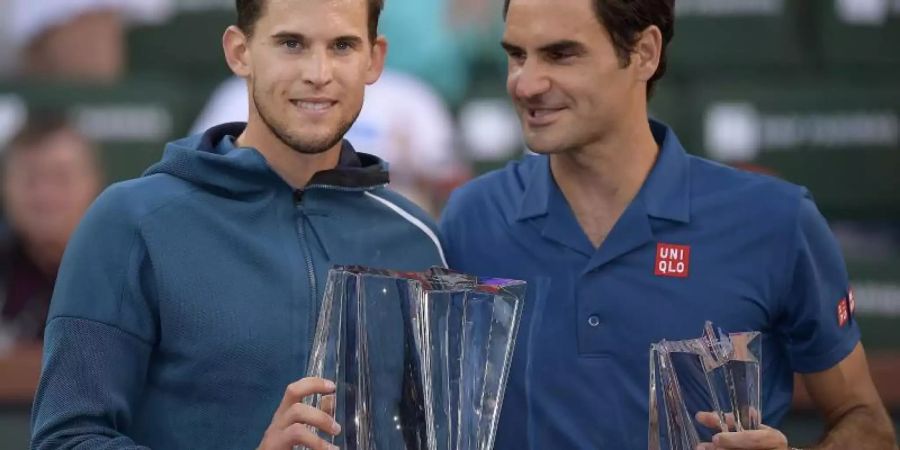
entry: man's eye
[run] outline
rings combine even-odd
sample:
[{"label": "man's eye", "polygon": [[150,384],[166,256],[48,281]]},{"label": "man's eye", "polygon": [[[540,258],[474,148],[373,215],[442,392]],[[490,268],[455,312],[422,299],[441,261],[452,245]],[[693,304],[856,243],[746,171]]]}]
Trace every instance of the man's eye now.
[{"label": "man's eye", "polygon": [[574,55],[568,52],[564,52],[559,51],[555,52],[551,52],[549,55],[551,60],[558,61],[564,60],[574,56]]},{"label": "man's eye", "polygon": [[296,49],[300,48],[301,43],[297,40],[287,40],[282,42],[283,46],[289,49]]},{"label": "man's eye", "polygon": [[348,51],[353,49],[354,47],[352,43],[344,41],[340,41],[336,43],[335,44],[335,49],[339,51]]}]

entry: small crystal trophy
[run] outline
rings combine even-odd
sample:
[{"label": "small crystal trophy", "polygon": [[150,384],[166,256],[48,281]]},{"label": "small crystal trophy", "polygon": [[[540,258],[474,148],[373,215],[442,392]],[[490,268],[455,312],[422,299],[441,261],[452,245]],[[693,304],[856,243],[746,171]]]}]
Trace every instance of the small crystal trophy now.
[{"label": "small crystal trophy", "polygon": [[501,279],[482,279],[437,268],[424,272],[395,272],[355,266],[339,266],[330,271],[308,367],[307,374],[335,381],[337,388],[335,395],[308,397],[307,403],[331,413],[344,430],[336,437],[319,433],[320,437],[345,450],[488,450],[492,448],[525,295],[525,282]]},{"label": "small crystal trophy", "polygon": [[[662,341],[651,346],[650,353],[649,423],[648,450],[694,450],[700,442],[710,442],[713,435],[721,431],[758,430],[760,423],[760,389],[761,337],[760,332],[749,332],[726,334],[714,328],[711,322],[706,322],[704,332],[700,338],[680,341]],[[696,414],[702,411],[714,413],[718,419],[719,429],[710,429],[696,422]],[[665,429],[660,429],[660,421],[665,423]]]}]

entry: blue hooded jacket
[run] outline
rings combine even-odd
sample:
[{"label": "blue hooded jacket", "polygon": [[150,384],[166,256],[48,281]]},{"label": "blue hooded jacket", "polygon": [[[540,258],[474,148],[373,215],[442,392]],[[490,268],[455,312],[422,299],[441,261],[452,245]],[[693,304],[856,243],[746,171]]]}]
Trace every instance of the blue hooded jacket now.
[{"label": "blue hooded jacket", "polygon": [[432,223],[417,207],[384,187],[388,180],[385,164],[344,144],[338,168],[317,173],[306,188],[296,192],[270,168],[258,150],[234,147],[232,139],[243,131],[244,124],[227,124],[168,145],[163,160],[137,179],[112,185],[92,205],[70,242],[59,273],[46,330],[43,369],[32,417],[32,448],[136,449],[256,448],[288,385],[304,376],[328,269],[337,263],[409,271],[445,264]]}]

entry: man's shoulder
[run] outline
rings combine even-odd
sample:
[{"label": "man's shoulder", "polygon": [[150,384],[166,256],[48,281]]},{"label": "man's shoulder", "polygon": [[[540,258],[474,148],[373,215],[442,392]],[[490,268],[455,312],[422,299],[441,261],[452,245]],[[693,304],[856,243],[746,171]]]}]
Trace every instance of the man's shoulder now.
[{"label": "man's shoulder", "polygon": [[383,187],[364,192],[364,196],[370,200],[375,202],[393,211],[398,216],[408,221],[413,220],[421,223],[432,229],[436,228],[434,221],[428,213],[415,203],[401,194],[389,188]]},{"label": "man's shoulder", "polygon": [[[429,246],[433,245],[438,255],[442,253],[437,226],[431,216],[424,210],[413,202],[402,195],[388,188],[378,188],[370,191],[365,191],[363,195],[369,200],[374,202],[380,207],[396,222],[421,231],[425,243]],[[441,261],[443,264],[443,256],[440,256]]]},{"label": "man's shoulder", "polygon": [[154,174],[111,184],[100,194],[88,212],[88,216],[106,222],[113,222],[137,226],[147,217],[165,206],[172,204],[196,191],[197,187],[171,176],[163,174]]},{"label": "man's shoulder", "polygon": [[696,206],[707,204],[718,204],[733,211],[743,211],[754,214],[764,213],[785,218],[795,216],[798,208],[802,202],[810,197],[808,190],[804,187],[779,178],[773,174],[737,168],[691,155],[691,195]]},{"label": "man's shoulder", "polygon": [[517,211],[535,170],[545,156],[527,156],[521,159],[510,162],[503,167],[484,174],[470,181],[454,191],[449,200],[442,215],[442,220],[452,220],[458,217],[477,216],[485,216],[486,211],[507,216]]}]

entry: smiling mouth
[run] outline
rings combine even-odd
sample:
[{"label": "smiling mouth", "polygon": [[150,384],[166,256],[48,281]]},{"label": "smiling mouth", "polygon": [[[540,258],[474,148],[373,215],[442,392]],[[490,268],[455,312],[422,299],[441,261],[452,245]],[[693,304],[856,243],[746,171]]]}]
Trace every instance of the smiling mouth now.
[{"label": "smiling mouth", "polygon": [[528,115],[532,118],[538,119],[552,114],[558,112],[562,110],[562,108],[552,109],[549,108],[533,109],[528,108]]},{"label": "smiling mouth", "polygon": [[305,111],[318,112],[324,111],[334,106],[338,102],[327,100],[316,100],[312,101],[298,100],[291,100],[291,103],[297,108]]},{"label": "smiling mouth", "polygon": [[530,126],[543,126],[551,124],[556,120],[558,113],[564,110],[566,108],[525,108],[526,117],[525,119]]}]

